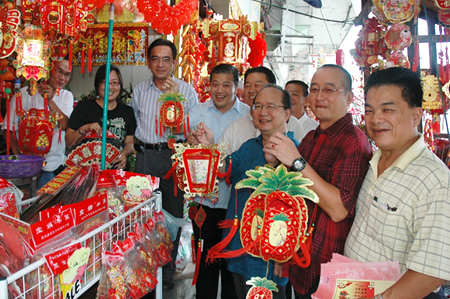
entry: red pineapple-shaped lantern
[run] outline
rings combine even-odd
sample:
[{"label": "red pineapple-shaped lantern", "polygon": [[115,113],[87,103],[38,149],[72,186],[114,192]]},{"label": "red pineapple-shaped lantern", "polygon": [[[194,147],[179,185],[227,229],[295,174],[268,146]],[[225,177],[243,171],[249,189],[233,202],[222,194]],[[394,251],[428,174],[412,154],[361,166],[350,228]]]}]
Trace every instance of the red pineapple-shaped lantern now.
[{"label": "red pineapple-shaped lantern", "polygon": [[[160,116],[159,120],[162,125],[166,127],[175,128],[178,133],[184,121],[184,110],[183,106],[181,102],[188,101],[181,94],[177,93],[165,93],[157,100],[163,102],[160,109]],[[160,136],[162,133],[160,130]]]},{"label": "red pineapple-shaped lantern", "polygon": [[278,288],[276,287],[276,283],[272,281],[265,278],[256,277],[252,277],[249,281],[246,282],[247,285],[253,285],[250,289],[247,294],[246,299],[256,299],[260,298],[269,299],[273,298],[272,291],[278,292]]}]

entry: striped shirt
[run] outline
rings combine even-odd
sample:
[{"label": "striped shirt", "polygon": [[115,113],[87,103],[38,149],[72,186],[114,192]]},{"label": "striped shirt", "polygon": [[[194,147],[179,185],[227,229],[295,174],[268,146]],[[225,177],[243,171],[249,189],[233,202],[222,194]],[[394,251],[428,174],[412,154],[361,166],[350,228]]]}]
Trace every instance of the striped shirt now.
[{"label": "striped shirt", "polygon": [[[134,111],[137,123],[135,135],[136,138],[145,143],[153,143],[168,142],[168,136],[171,135],[170,131],[167,127],[160,137],[159,115],[162,102],[156,100],[164,93],[154,85],[153,77],[140,83],[134,88],[131,102],[131,106]],[[179,85],[179,93],[183,95],[189,101],[185,102],[181,102],[183,106],[185,115],[184,119],[184,123],[187,124],[187,112],[198,103],[198,98],[197,94],[191,85],[179,79],[173,78]],[[179,135],[175,135],[177,140],[186,138],[181,134]]]},{"label": "striped shirt", "polygon": [[345,255],[353,259],[363,262],[398,261],[403,274],[408,269],[424,274],[446,280],[450,280],[450,216],[450,171],[441,160],[426,148],[423,136],[422,136],[387,169],[377,178],[378,163],[382,153],[378,150],[370,162],[370,167],[358,197],[355,220],[345,246]]}]

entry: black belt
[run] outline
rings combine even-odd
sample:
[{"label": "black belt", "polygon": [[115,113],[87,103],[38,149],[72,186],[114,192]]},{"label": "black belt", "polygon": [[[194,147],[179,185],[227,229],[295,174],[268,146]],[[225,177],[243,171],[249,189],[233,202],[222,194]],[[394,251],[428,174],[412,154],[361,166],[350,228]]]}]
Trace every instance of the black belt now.
[{"label": "black belt", "polygon": [[[140,141],[139,140],[137,144],[144,149],[153,150],[164,150],[169,149],[168,143],[167,142],[157,143],[145,143]],[[181,140],[177,140],[176,143],[181,143],[184,141],[180,139]]]}]

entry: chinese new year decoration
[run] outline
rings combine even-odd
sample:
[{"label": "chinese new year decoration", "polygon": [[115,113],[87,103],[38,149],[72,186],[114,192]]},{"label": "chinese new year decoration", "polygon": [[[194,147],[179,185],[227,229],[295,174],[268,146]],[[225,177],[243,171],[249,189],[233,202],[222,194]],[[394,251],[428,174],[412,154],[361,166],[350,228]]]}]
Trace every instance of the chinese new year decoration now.
[{"label": "chinese new year decoration", "polygon": [[[310,263],[310,245],[314,224],[308,228],[308,211],[305,198],[317,204],[319,200],[317,194],[308,188],[314,183],[309,179],[304,178],[302,174],[297,172],[288,172],[285,166],[280,164],[276,169],[267,165],[246,171],[248,178],[237,183],[235,189],[245,188],[254,189],[246,203],[240,221],[236,218],[223,224],[224,227],[231,228],[229,235],[223,240],[210,249],[207,258],[207,262],[211,262],[219,258],[231,258],[247,253],[255,257],[261,258],[265,261],[273,260],[279,262],[286,262],[291,260],[300,266],[306,268]],[[234,251],[223,251],[237,231],[239,226],[240,237],[242,248]],[[314,223],[314,212],[310,223]]]}]

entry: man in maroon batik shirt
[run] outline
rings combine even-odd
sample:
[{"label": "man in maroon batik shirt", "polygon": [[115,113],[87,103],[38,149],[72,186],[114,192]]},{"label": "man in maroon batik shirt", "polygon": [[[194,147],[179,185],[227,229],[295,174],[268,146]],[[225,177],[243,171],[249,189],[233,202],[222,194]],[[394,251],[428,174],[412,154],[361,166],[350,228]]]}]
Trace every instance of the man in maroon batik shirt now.
[{"label": "man in maroon batik shirt", "polygon": [[[289,277],[296,293],[296,298],[311,298],[311,294],[315,292],[318,286],[320,275],[320,267],[322,263],[329,262],[333,253],[343,254],[345,242],[353,221],[357,197],[365,175],[368,169],[372,151],[366,135],[352,123],[352,116],[346,111],[353,98],[351,77],[345,69],[337,65],[323,65],[314,75],[311,82],[309,99],[311,108],[320,123],[317,129],[309,132],[302,141],[297,150],[294,145],[285,135],[278,134],[270,139],[269,145],[274,144],[274,146],[266,146],[264,151],[277,157],[279,161],[287,166],[291,167],[291,171],[300,171],[306,177],[313,180],[314,185],[309,187],[319,195],[319,201],[313,234],[310,266],[304,269],[292,263],[289,264]],[[310,220],[315,206],[312,202],[307,201],[309,216]],[[281,266],[278,266],[278,272],[281,276]]]}]

